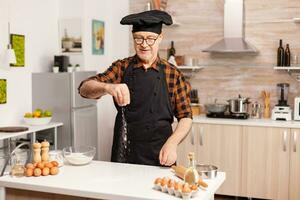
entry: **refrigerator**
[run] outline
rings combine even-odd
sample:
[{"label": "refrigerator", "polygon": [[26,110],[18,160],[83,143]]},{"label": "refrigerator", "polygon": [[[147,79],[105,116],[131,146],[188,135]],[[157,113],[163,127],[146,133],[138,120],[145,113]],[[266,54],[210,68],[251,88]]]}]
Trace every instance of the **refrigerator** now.
[{"label": "refrigerator", "polygon": [[63,73],[32,73],[32,110],[38,108],[51,110],[53,112],[52,121],[58,122],[62,122],[63,126],[58,130],[57,137],[58,150],[68,146],[72,146],[76,147],[81,146],[93,146],[97,148],[95,159],[98,159],[98,147],[97,143],[98,139],[97,137],[98,133],[97,126],[97,101],[92,99],[86,99],[81,97],[78,92],[78,87],[81,81],[96,74],[96,71],[79,71],[81,72]]}]

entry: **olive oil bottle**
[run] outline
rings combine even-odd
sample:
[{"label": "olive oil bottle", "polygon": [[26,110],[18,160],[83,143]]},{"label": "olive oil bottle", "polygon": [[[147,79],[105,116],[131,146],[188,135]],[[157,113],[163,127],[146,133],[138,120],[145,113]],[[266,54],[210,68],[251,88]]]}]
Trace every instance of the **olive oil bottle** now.
[{"label": "olive oil bottle", "polygon": [[277,52],[277,66],[284,66],[285,62],[285,54],[284,49],[282,45],[282,41],[280,38],[279,42],[279,46]]},{"label": "olive oil bottle", "polygon": [[184,181],[189,184],[197,184],[197,183],[199,179],[199,175],[196,169],[195,162],[196,164],[195,160],[195,156],[193,152],[191,152],[188,154],[189,166],[184,175]]},{"label": "olive oil bottle", "polygon": [[290,63],[291,58],[291,54],[289,46],[289,44],[286,44],[285,55],[285,66],[291,66],[291,61]]}]

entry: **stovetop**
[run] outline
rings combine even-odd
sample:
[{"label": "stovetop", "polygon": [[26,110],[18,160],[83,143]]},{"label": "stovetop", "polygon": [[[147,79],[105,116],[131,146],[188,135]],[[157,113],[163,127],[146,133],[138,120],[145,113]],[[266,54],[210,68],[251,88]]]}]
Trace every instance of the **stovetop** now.
[{"label": "stovetop", "polygon": [[247,113],[243,114],[239,114],[225,113],[208,113],[206,116],[209,118],[219,118],[234,119],[248,119],[249,115]]}]

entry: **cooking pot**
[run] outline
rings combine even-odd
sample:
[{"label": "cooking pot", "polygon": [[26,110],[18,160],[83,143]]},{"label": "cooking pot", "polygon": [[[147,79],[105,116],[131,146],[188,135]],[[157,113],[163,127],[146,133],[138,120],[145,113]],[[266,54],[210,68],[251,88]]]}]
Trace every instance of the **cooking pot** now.
[{"label": "cooking pot", "polygon": [[217,103],[217,101],[216,103],[217,99],[215,99],[215,103],[209,104],[205,104],[205,108],[208,113],[224,113],[227,109],[228,105],[227,104]]},{"label": "cooking pot", "polygon": [[229,104],[229,110],[231,113],[238,114],[243,114],[248,113],[248,108],[249,102],[250,104],[249,98],[240,97],[242,96],[240,94],[238,98],[235,98],[228,100]]}]

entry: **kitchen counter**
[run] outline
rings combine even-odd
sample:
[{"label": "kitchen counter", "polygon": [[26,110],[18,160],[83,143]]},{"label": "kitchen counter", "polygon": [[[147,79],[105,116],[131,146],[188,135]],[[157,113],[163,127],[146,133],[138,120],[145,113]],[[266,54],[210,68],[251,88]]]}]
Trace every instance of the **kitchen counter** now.
[{"label": "kitchen counter", "polygon": [[[150,166],[126,164],[97,161],[93,161],[91,164],[83,166],[72,166],[66,165],[60,168],[59,174],[55,176],[37,177],[28,177],[14,178],[8,175],[0,178],[0,187],[4,187],[17,189],[28,190],[74,196],[89,198],[115,200],[119,199],[126,200],[175,200],[179,198],[161,192],[153,189],[154,178],[167,176],[174,179],[179,179],[171,172],[170,168],[165,168]],[[225,172],[218,172],[217,178],[203,181],[208,182],[208,187],[205,191],[200,189],[196,196],[192,199],[206,200],[213,199],[213,195],[225,180]]]},{"label": "kitchen counter", "polygon": [[275,127],[284,128],[300,128],[300,121],[276,121],[269,119],[250,119],[252,118],[244,119],[235,119],[209,118],[204,115],[199,115],[201,116],[194,116],[193,118],[193,122],[196,123],[215,124],[234,125],[253,126]]}]

